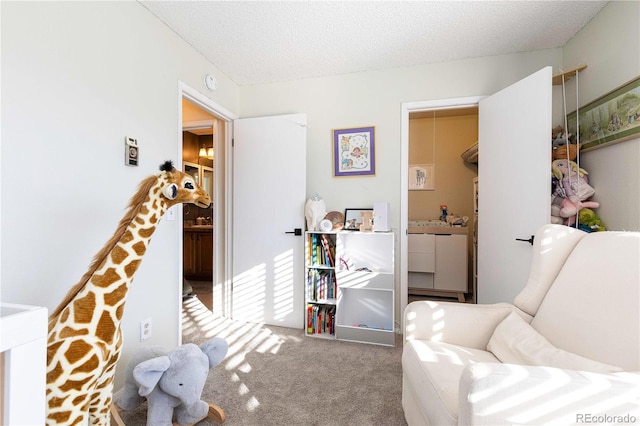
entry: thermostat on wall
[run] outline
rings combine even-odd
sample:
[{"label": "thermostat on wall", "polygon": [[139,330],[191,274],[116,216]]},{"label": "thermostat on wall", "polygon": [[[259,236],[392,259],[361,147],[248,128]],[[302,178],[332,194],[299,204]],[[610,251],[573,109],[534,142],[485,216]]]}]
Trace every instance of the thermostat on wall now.
[{"label": "thermostat on wall", "polygon": [[139,156],[139,150],[138,146],[137,139],[130,137],[125,137],[125,165],[130,166],[138,166]]}]

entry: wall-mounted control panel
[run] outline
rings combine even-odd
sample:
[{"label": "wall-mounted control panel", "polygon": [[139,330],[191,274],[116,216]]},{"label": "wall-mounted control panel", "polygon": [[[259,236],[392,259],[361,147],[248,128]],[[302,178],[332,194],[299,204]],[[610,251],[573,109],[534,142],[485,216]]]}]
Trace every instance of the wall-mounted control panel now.
[{"label": "wall-mounted control panel", "polygon": [[139,162],[139,149],[137,139],[130,137],[125,137],[125,165],[130,166],[138,166]]}]

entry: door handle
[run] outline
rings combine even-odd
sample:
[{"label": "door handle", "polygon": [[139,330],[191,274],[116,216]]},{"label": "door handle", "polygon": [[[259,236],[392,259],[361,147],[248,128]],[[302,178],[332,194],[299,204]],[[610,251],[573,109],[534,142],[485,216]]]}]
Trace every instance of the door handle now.
[{"label": "door handle", "polygon": [[294,228],[294,231],[287,231],[284,233],[289,234],[293,234],[297,236],[303,235],[302,234],[302,229],[300,228]]},{"label": "door handle", "polygon": [[516,242],[517,241],[529,242],[532,246],[534,243],[534,235],[533,235],[528,239],[524,239],[516,238]]}]

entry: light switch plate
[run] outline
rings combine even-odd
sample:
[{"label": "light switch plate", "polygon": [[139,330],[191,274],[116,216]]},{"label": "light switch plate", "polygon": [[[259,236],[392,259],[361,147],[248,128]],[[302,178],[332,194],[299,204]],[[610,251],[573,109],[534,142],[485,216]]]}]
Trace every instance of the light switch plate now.
[{"label": "light switch plate", "polygon": [[139,160],[139,149],[137,139],[132,137],[125,137],[125,165],[130,166],[138,166]]}]

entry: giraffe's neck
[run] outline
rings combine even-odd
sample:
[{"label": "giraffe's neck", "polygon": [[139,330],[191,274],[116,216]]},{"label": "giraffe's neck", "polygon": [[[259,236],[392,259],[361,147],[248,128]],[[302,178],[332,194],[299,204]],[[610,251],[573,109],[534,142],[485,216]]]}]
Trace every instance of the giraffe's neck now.
[{"label": "giraffe's neck", "polygon": [[145,199],[139,207],[137,215],[133,218],[112,247],[102,258],[101,262],[85,284],[55,319],[55,324],[50,324],[50,334],[57,332],[59,338],[66,333],[74,334],[80,332],[95,336],[108,345],[112,345],[118,340],[117,336],[124,310],[125,299],[134,275],[139,266],[158,223],[167,208],[166,202],[160,195],[161,179],[151,189]]}]

